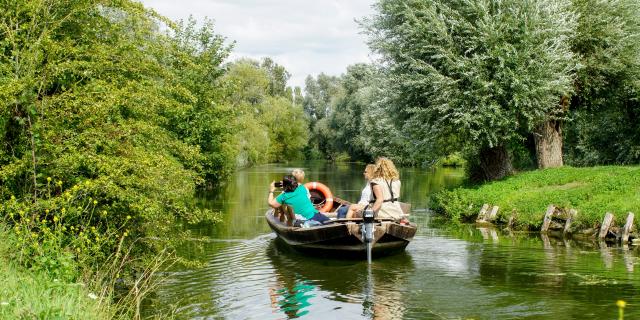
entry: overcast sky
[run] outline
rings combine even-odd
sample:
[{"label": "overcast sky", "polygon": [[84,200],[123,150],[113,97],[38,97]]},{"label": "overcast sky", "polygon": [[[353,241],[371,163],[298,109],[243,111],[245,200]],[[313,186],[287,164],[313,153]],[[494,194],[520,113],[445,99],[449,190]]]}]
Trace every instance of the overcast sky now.
[{"label": "overcast sky", "polygon": [[206,17],[214,19],[217,33],[236,43],[231,59],[246,57],[259,59],[268,56],[286,68],[292,74],[289,85],[304,87],[304,80],[308,74],[315,76],[322,72],[332,75],[344,74],[348,65],[358,62],[370,62],[369,50],[365,43],[365,38],[355,20],[371,14],[374,0],[183,0],[141,0],[143,4],[174,20],[185,19],[192,15],[199,21]]}]

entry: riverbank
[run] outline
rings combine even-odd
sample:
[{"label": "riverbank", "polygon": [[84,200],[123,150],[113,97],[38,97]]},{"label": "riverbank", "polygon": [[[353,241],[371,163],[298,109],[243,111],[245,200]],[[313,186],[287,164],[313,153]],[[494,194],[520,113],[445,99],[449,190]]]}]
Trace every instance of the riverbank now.
[{"label": "riverbank", "polygon": [[110,310],[109,304],[104,302],[83,283],[71,283],[52,277],[49,273],[26,268],[13,262],[10,258],[10,253],[16,243],[10,234],[0,229],[0,284],[0,319],[18,319],[29,318],[52,319],[111,319],[114,315]]},{"label": "riverbank", "polygon": [[551,204],[566,209],[574,208],[579,212],[573,223],[576,228],[589,228],[601,222],[606,212],[614,213],[616,225],[623,225],[627,212],[640,213],[640,166],[603,166],[599,167],[579,168],[567,167],[523,172],[501,180],[479,185],[470,185],[437,193],[432,198],[432,209],[455,221],[473,221],[484,203],[500,207],[497,219],[497,223],[506,223],[511,215],[515,213],[515,228],[521,230],[540,230],[546,208]]}]

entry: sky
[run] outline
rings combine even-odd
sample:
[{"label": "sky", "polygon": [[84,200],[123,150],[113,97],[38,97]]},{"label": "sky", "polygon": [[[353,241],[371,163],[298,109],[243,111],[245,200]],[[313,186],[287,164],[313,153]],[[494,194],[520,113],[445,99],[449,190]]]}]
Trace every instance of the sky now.
[{"label": "sky", "polygon": [[366,43],[366,37],[356,21],[373,13],[372,5],[375,0],[179,0],[142,0],[143,5],[154,9],[161,14],[174,20],[186,19],[191,15],[200,22],[206,17],[214,20],[216,32],[227,38],[228,42],[236,41],[230,60],[245,57],[260,59],[267,56],[286,68],[291,75],[288,85],[304,87],[304,79],[309,75],[316,76],[322,72],[331,75],[339,75],[345,72],[347,66],[359,62],[371,62],[372,58]]}]

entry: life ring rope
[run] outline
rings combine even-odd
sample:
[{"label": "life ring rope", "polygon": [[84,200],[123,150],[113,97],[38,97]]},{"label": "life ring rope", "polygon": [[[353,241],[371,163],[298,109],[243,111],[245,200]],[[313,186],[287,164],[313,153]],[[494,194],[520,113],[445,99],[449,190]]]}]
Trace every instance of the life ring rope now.
[{"label": "life ring rope", "polygon": [[331,190],[325,185],[319,182],[309,182],[304,185],[309,191],[316,190],[322,194],[325,198],[323,206],[318,211],[324,212],[328,212],[332,209],[334,200]]}]

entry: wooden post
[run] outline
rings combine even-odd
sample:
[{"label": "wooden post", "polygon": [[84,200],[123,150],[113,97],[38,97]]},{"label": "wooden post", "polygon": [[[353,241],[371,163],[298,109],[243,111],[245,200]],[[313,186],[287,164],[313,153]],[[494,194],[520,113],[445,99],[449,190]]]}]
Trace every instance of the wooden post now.
[{"label": "wooden post", "polygon": [[485,216],[489,207],[489,205],[488,204],[484,204],[480,210],[480,211],[476,220],[477,221],[483,221],[485,220]]},{"label": "wooden post", "polygon": [[493,206],[486,219],[486,221],[491,222],[496,218],[499,208],[498,206]]},{"label": "wooden post", "polygon": [[552,216],[555,210],[555,206],[550,204],[545,214],[542,227],[541,230],[541,232],[547,232],[552,219]]},{"label": "wooden post", "polygon": [[605,238],[612,223],[614,218],[613,214],[608,212],[605,216],[599,232],[599,239],[603,239]]},{"label": "wooden post", "polygon": [[623,229],[621,242],[624,244],[628,242],[630,232],[633,227],[634,219],[634,213],[630,212],[629,212],[626,219],[626,222]]},{"label": "wooden post", "polygon": [[563,234],[565,234],[570,233],[570,229],[572,221],[575,217],[577,215],[577,211],[574,209],[570,209],[568,215],[568,217],[565,223],[565,228],[564,226]]}]

